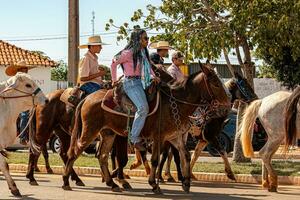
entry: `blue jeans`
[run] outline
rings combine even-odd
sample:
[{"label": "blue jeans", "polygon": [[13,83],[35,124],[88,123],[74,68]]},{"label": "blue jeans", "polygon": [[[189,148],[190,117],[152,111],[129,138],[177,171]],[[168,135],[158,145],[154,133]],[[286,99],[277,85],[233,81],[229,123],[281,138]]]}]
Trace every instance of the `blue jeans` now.
[{"label": "blue jeans", "polygon": [[28,141],[29,137],[29,129],[24,130],[28,122],[29,118],[29,111],[24,111],[26,112],[23,112],[19,114],[20,120],[19,126],[20,128],[20,133],[22,133],[19,137],[21,142],[25,142]]},{"label": "blue jeans", "polygon": [[141,141],[140,134],[141,130],[143,129],[146,118],[149,111],[148,103],[147,100],[142,84],[141,79],[129,79],[125,78],[123,84],[124,90],[128,96],[135,105],[137,109],[134,119],[131,132],[131,141],[133,144],[137,143]]},{"label": "blue jeans", "polygon": [[98,84],[93,82],[87,82],[80,86],[80,90],[84,91],[86,96],[101,89],[102,89],[101,85]]}]

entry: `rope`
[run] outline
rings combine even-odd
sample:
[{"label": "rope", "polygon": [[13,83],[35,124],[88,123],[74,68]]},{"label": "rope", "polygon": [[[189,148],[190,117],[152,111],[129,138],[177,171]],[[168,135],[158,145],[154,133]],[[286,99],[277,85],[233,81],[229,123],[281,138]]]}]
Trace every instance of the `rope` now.
[{"label": "rope", "polygon": [[[161,138],[161,120],[162,108],[161,95],[159,98],[159,114],[158,129],[158,145],[159,143],[158,148],[158,166],[157,166],[159,169],[160,165],[160,157],[161,151],[160,153],[160,148],[161,142],[160,144]],[[157,185],[159,188],[159,176],[157,176]],[[160,90],[160,88],[157,89]]]}]

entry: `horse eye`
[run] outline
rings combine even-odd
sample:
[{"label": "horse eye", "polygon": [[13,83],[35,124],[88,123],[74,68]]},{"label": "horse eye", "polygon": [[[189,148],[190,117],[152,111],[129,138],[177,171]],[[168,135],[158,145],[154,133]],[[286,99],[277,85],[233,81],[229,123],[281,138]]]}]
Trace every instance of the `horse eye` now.
[{"label": "horse eye", "polygon": [[25,87],[29,88],[33,87],[29,84],[26,84]]}]

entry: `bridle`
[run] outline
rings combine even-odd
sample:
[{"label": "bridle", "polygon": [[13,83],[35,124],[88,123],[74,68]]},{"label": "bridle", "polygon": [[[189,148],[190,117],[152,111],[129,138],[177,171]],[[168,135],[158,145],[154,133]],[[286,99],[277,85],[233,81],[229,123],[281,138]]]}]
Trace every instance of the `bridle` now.
[{"label": "bridle", "polygon": [[[29,93],[18,89],[13,87],[11,88],[5,89],[1,92],[0,93],[0,98],[5,100],[6,99],[12,99],[21,98],[28,97],[32,97],[32,100],[34,106],[34,98],[40,91],[41,93],[41,89],[38,86],[33,93]],[[3,96],[3,94],[9,91],[12,91],[10,90],[15,90],[25,95],[9,96]]]}]

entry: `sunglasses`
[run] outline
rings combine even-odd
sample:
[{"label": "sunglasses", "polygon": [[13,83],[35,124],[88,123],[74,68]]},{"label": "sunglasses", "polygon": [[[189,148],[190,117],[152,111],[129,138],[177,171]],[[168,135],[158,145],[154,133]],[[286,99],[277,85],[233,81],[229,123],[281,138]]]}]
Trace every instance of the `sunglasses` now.
[{"label": "sunglasses", "polygon": [[144,37],[142,38],[148,41],[149,39],[149,37]]}]

